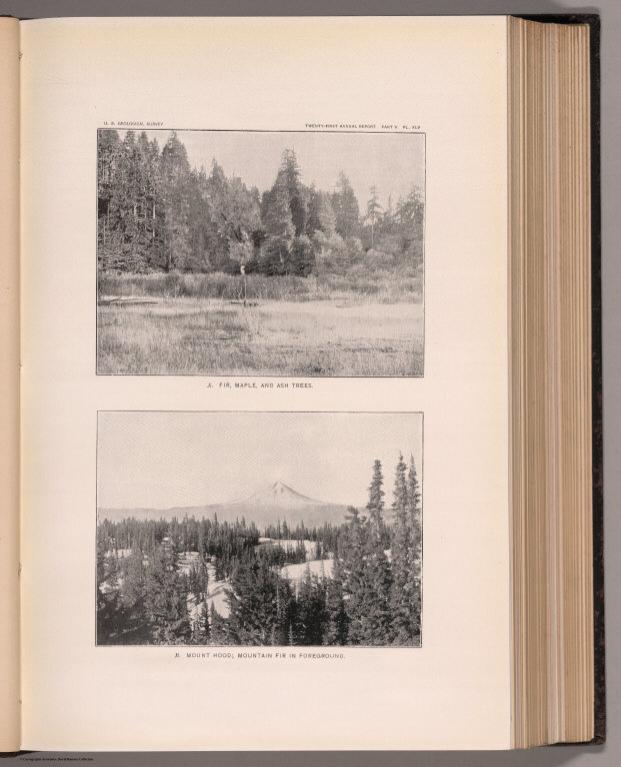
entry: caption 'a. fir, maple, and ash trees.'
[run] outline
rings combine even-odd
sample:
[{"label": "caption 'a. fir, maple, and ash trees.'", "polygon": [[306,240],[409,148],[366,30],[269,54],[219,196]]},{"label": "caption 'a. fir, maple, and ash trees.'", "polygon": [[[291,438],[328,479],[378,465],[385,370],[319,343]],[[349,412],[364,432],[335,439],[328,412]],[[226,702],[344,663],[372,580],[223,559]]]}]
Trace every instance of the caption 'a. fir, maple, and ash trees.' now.
[{"label": "caption 'a. fir, maple, and ash trees.'", "polygon": [[97,640],[99,644],[298,645],[421,646],[422,519],[419,483],[413,459],[408,467],[400,456],[395,473],[391,509],[385,509],[381,462],[375,461],[365,514],[350,506],[342,522],[309,526],[300,521],[290,525],[285,519],[262,529],[242,519],[231,522],[211,518],[99,520],[97,540]]},{"label": "caption 'a. fir, maple, and ash trees.'", "polygon": [[[209,169],[191,167],[184,141],[173,132],[162,148],[144,133],[101,130],[98,135],[98,373],[107,375],[174,374],[352,375],[421,375],[423,366],[423,197],[409,163],[412,146],[404,144],[389,151],[403,153],[404,178],[394,188],[411,190],[390,195],[385,177],[383,207],[371,178],[384,151],[381,134],[351,163],[351,172],[369,172],[368,197],[360,201],[341,165],[341,158],[327,136],[318,133],[312,147],[306,145],[306,169],[301,168],[295,152],[287,144],[291,137],[280,137],[282,153],[280,164],[265,150],[274,135],[226,136],[228,153],[241,141],[245,152],[256,149],[253,162],[272,183],[265,190],[247,186],[242,177],[228,176],[215,157]],[[207,156],[214,135],[206,131],[190,138]],[[320,167],[329,189],[305,183]],[[403,141],[416,142],[416,136],[404,136]]]}]

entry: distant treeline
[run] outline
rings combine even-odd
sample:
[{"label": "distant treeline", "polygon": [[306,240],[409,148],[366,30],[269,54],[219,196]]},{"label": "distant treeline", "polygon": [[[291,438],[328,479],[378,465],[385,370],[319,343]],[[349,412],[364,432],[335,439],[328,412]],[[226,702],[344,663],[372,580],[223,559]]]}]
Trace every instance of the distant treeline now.
[{"label": "distant treeline", "polygon": [[[395,470],[394,497],[389,520],[385,520],[382,466],[375,460],[365,515],[352,506],[340,526],[326,525],[310,530],[301,526],[291,529],[284,523],[269,528],[269,538],[299,542],[294,546],[275,543],[259,545],[259,530],[242,520],[232,524],[209,520],[138,521],[130,519],[115,523],[103,520],[97,528],[97,640],[101,644],[323,645],[419,645],[421,636],[421,594],[422,526],[419,484],[413,459],[408,469],[401,456]],[[308,570],[297,585],[281,574],[280,569],[287,564],[299,564],[306,560],[304,539],[315,541],[313,558],[322,562],[320,576]],[[229,616],[220,615],[215,609],[189,609],[206,604],[209,587],[209,564],[213,578],[225,585]],[[193,551],[192,567],[181,568],[181,560]],[[324,563],[330,560],[331,576],[327,578]]]},{"label": "distant treeline", "polygon": [[424,204],[420,191],[414,187],[406,197],[391,201],[384,211],[373,186],[362,208],[345,173],[338,174],[333,192],[305,186],[294,150],[285,149],[271,189],[261,192],[255,187],[248,189],[241,178],[227,176],[214,158],[210,171],[191,167],[182,140],[173,132],[161,151],[156,141],[149,141],[146,133],[127,132],[122,140],[116,130],[100,130],[98,134],[98,259],[100,270],[136,273],[154,271],[208,272],[221,271],[238,274],[242,263],[248,273],[308,275],[323,272],[346,273],[352,267],[417,269],[422,262]]}]

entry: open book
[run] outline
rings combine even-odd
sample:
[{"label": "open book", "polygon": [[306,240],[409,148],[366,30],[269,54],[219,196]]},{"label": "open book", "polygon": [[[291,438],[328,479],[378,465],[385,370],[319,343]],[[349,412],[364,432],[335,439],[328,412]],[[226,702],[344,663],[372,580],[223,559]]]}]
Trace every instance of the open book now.
[{"label": "open book", "polygon": [[3,750],[348,749],[503,749],[603,739],[603,647],[597,132],[597,19],[586,17],[548,24],[507,17],[0,20],[0,311],[1,672],[0,745]]}]

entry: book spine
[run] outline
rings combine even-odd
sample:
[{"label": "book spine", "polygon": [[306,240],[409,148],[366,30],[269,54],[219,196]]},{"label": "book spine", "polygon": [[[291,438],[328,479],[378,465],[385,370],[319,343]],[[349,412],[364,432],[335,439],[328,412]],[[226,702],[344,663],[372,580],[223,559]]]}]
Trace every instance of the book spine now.
[{"label": "book spine", "polygon": [[20,366],[19,297],[20,203],[19,184],[20,28],[18,19],[0,17],[0,158],[0,594],[0,752],[12,752],[20,749],[20,715],[19,534],[20,499],[19,484],[19,374]]}]

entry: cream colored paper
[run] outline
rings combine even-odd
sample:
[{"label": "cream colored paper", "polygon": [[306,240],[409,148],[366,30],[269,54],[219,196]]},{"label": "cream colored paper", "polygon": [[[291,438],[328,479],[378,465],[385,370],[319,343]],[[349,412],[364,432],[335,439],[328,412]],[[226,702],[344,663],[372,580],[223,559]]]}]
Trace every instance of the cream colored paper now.
[{"label": "cream colored paper", "polygon": [[[23,749],[383,749],[506,748],[510,746],[510,624],[507,397],[507,188],[506,19],[480,18],[195,19],[38,21],[22,23],[23,371],[22,391],[23,463]],[[417,123],[426,134],[425,375],[423,379],[313,379],[311,390],[246,392],[208,389],[202,377],[97,378],[95,374],[96,232],[96,129],[109,121],[161,121],[164,127],[302,129],[306,123]],[[344,649],[342,660],[208,660],[175,658],[175,648],[95,647],[95,512],[97,411],[108,409],[247,410],[408,410],[424,412],[424,540],[423,647],[419,649]]]},{"label": "cream colored paper", "polygon": [[19,690],[20,683],[19,662],[19,446],[19,23],[13,19],[0,19],[0,391],[0,587],[2,594],[0,601],[0,751],[19,751],[20,733]]}]

